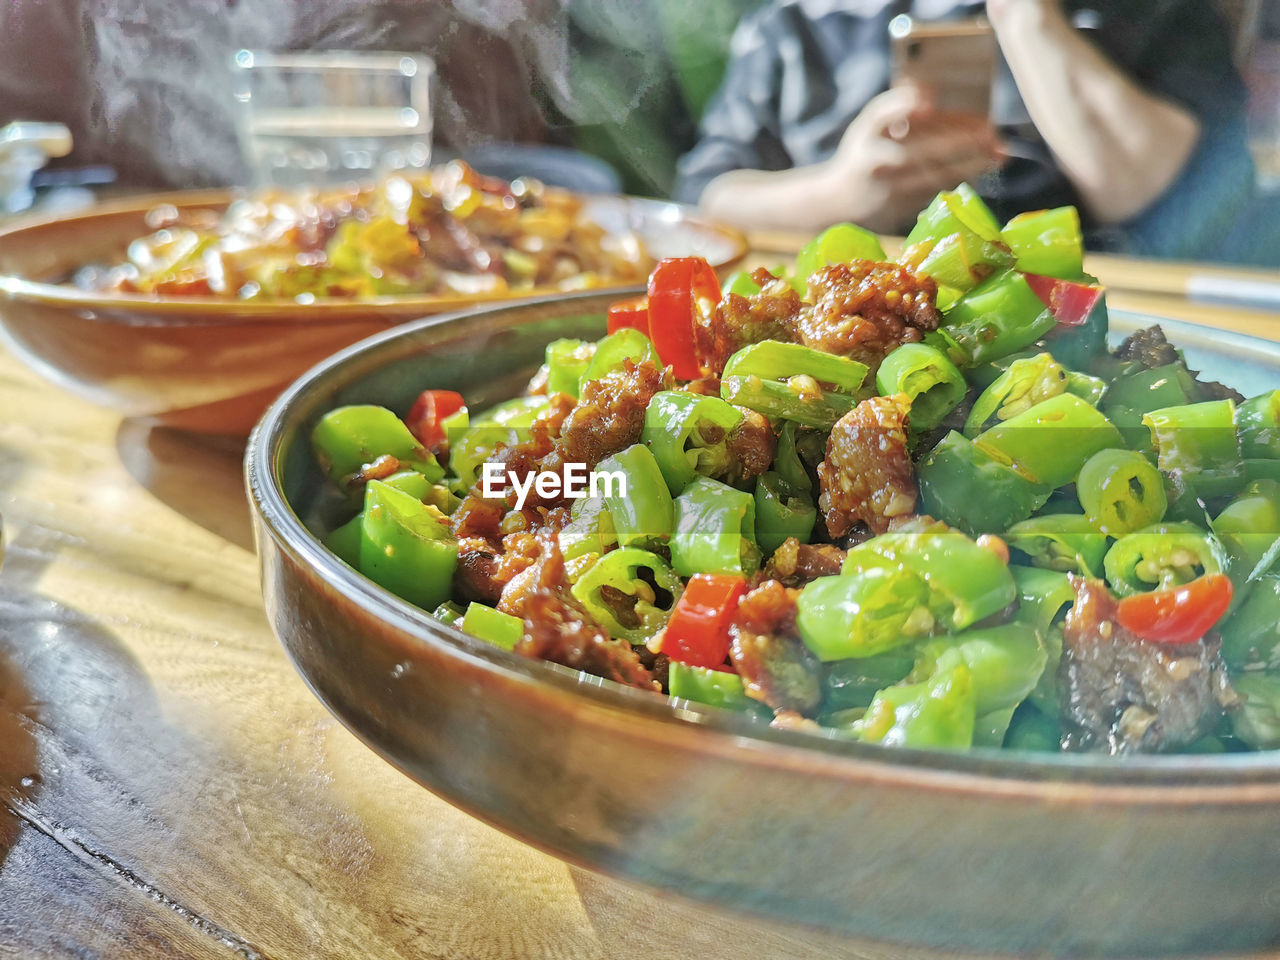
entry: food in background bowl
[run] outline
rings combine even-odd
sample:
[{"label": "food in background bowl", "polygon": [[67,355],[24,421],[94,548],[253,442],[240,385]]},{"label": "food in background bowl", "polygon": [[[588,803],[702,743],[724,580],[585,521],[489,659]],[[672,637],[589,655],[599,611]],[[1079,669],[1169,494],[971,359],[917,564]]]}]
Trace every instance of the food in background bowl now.
[{"label": "food in background bowl", "polygon": [[157,231],[130,243],[127,262],[106,268],[88,267],[78,272],[75,283],[85,288],[125,293],[265,299],[364,298],[418,294],[515,294],[536,288],[570,290],[643,280],[652,264],[634,232],[611,233],[583,214],[582,198],[526,178],[509,182],[480,175],[459,160],[424,173],[391,176],[372,187],[258,196],[234,201],[221,216],[160,205],[147,215]]},{"label": "food in background bowl", "polygon": [[801,253],[793,276],[761,271],[720,284],[704,262],[665,259],[650,277],[647,299],[614,305],[603,341],[554,340],[526,395],[471,416],[458,393],[428,389],[404,418],[378,406],[341,406],[320,419],[311,436],[317,456],[352,517],[328,533],[327,546],[371,579],[475,637],[619,683],[744,713],[783,726],[890,745],[937,748],[982,746],[1114,753],[1279,747],[1276,619],[1280,619],[1280,390],[1250,399],[1197,377],[1157,327],[1136,333],[1111,353],[1101,288],[1083,274],[1075,211],[1046,211],[999,228],[975,194],[963,189],[930,205],[897,262],[888,262],[875,237],[848,224],[829,229]]}]

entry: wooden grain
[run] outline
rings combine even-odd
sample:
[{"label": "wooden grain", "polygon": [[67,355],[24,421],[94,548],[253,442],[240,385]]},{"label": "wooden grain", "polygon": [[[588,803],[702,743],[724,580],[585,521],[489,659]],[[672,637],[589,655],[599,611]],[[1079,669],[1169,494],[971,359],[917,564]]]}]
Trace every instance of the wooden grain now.
[{"label": "wooden grain", "polygon": [[0,576],[0,957],[641,957],[732,956],[824,957],[903,956],[896,948],[877,949],[670,902],[570,868],[473,820],[417,787],[357,742],[313,698],[286,660],[262,616],[237,444],[193,437],[117,418],[46,384],[0,350],[0,510],[6,522],[7,554]]},{"label": "wooden grain", "polygon": [[239,444],[156,429],[94,408],[37,378],[0,349],[0,504],[9,548],[0,578],[0,957],[126,957],[735,958],[889,958],[930,955],[711,911],[570,868],[473,820],[417,787],[367,750],[329,716],[294,673],[264,621],[241,481]]}]

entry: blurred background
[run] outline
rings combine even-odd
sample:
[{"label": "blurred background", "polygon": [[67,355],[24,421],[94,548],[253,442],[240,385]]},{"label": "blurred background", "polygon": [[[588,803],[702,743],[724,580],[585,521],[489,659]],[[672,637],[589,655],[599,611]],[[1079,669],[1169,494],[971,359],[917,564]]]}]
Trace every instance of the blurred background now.
[{"label": "blurred background", "polygon": [[[37,204],[80,203],[86,190],[248,185],[256,182],[234,91],[235,51],[401,51],[433,65],[431,163],[459,155],[496,176],[529,174],[572,189],[677,198],[748,226],[812,230],[826,219],[858,219],[886,232],[900,231],[895,204],[916,211],[922,197],[970,178],[1003,214],[1071,202],[1082,205],[1092,248],[1164,257],[1280,266],[1280,0],[1011,0],[970,3],[938,0],[530,0],[312,0],[65,0],[14,0],[0,8],[0,126],[17,120],[60,123],[71,133],[71,151],[33,175]],[[996,24],[997,51],[989,115],[968,123],[918,103],[900,107],[911,120],[866,133],[881,94],[896,83],[886,24],[903,12],[923,22],[947,22],[988,14]],[[1016,49],[1023,31],[1000,20],[1035,15],[1061,24],[1063,73],[1020,65],[1038,51]],[[885,182],[865,158],[891,150],[928,153],[923,130],[952,127],[927,141],[939,150],[911,161],[914,192]],[[1091,45],[1121,86],[1093,91],[1070,74],[1081,55],[1064,30]],[[1076,158],[1052,123],[1053,106],[1077,103],[1092,109],[1076,118],[1091,150]],[[1114,194],[1129,180],[1151,190],[1131,211],[1111,202],[1087,164],[1107,166]],[[1106,144],[1108,135],[1122,139],[1149,106],[1153,121],[1140,142]],[[961,164],[981,141],[983,168]],[[761,176],[798,173],[808,186]],[[797,202],[781,188],[809,191]]]}]

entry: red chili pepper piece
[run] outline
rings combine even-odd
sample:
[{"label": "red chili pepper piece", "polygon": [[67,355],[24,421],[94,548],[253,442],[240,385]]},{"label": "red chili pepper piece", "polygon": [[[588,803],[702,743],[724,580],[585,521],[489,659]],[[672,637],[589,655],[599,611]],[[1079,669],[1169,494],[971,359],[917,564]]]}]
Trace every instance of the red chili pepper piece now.
[{"label": "red chili pepper piece", "polygon": [[1199,640],[1224,615],[1230,604],[1233,590],[1231,580],[1224,574],[1217,573],[1203,576],[1179,587],[1121,598],[1117,607],[1117,619],[1122,627],[1141,638],[1155,643],[1184,644]]},{"label": "red chili pepper piece", "polygon": [[607,314],[607,331],[611,334],[625,328],[635,329],[647,336],[650,334],[649,305],[646,297],[642,296],[617,302],[609,306]]},{"label": "red chili pepper piece", "polygon": [[723,670],[730,648],[729,627],[736,613],[739,602],[746,590],[746,581],[741,577],[719,574],[695,574],[689,581],[668,622],[661,644],[661,651],[673,660],[694,666]]},{"label": "red chili pepper piece", "polygon": [[1058,324],[1069,327],[1083,325],[1102,297],[1104,292],[1102,287],[1079,283],[1033,274],[1023,274],[1024,278],[1031,289],[1050,309]]},{"label": "red chili pepper piece", "polygon": [[694,313],[698,300],[707,300],[714,304],[721,300],[721,289],[715,273],[704,259],[697,257],[663,259],[650,276],[648,289],[650,336],[663,363],[671,365],[678,380],[694,380],[703,374],[697,354],[694,330]]},{"label": "red chili pepper piece", "polygon": [[457,392],[445,390],[426,390],[416,400],[405,420],[412,434],[427,448],[433,451],[445,441],[443,421],[459,411],[465,404],[463,397]]}]

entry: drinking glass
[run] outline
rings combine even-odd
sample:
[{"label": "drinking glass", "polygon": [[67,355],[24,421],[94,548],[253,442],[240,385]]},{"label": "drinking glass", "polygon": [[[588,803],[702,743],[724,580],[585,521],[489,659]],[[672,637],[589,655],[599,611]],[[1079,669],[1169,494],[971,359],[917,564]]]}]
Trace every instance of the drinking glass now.
[{"label": "drinking glass", "polygon": [[242,148],[254,186],[287,188],[373,179],[397,170],[426,167],[430,162],[433,125],[431,102],[435,63],[421,54],[381,51],[270,52],[239,50],[232,59]]}]

